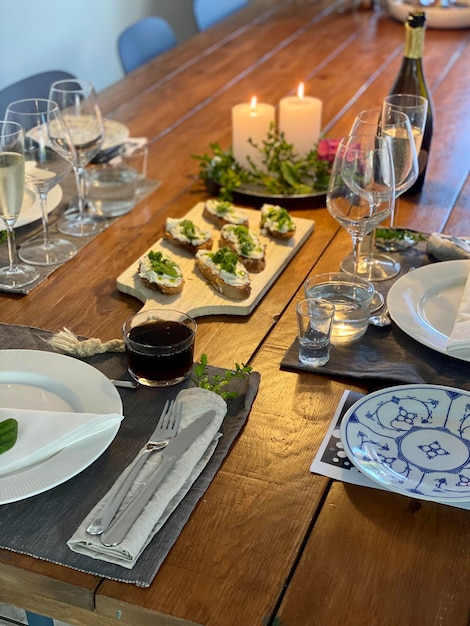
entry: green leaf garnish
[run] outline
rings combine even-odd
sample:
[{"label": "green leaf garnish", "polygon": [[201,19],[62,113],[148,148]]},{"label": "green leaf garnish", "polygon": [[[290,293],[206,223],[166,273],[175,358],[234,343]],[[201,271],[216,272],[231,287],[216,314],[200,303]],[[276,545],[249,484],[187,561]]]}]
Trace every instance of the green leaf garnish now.
[{"label": "green leaf garnish", "polygon": [[147,254],[151,262],[151,269],[158,275],[166,275],[177,278],[180,274],[177,264],[166,257],[159,251],[151,251]]},{"label": "green leaf garnish", "polygon": [[235,363],[235,370],[226,370],[224,374],[216,374],[211,376],[207,370],[208,358],[206,354],[202,354],[199,362],[194,367],[194,376],[193,381],[197,386],[214,392],[221,396],[224,400],[235,398],[239,392],[223,390],[234,378],[244,378],[251,373],[252,369],[249,365]]},{"label": "green leaf garnish", "polygon": [[18,423],[16,419],[12,418],[8,418],[0,422],[0,454],[1,454],[11,449],[15,444],[17,440],[18,434]]},{"label": "green leaf garnish", "polygon": [[229,248],[225,246],[220,248],[215,252],[209,254],[213,262],[217,265],[223,270],[231,274],[235,274],[238,261],[238,255]]}]

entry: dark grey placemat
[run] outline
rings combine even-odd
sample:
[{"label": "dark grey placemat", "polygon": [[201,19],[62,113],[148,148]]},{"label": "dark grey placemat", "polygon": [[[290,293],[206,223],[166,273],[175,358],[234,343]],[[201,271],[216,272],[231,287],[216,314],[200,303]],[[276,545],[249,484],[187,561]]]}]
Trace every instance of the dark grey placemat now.
[{"label": "dark grey placemat", "polygon": [[[393,323],[385,328],[369,326],[365,335],[357,341],[347,344],[332,346],[329,362],[317,369],[301,364],[298,359],[298,343],[297,338],[286,352],[281,362],[281,368],[294,371],[308,371],[351,378],[384,381],[395,383],[431,383],[445,385],[470,390],[470,363],[444,355],[427,347],[416,341],[402,331]],[[388,281],[380,282],[374,284],[385,296],[393,283],[411,267],[418,267],[434,261],[426,255],[425,241],[397,256],[402,266],[401,275]]]},{"label": "dark grey placemat", "polygon": [[[141,556],[132,570],[127,569],[72,552],[65,544],[88,513],[107,492],[153,431],[156,420],[167,398],[174,398],[182,388],[193,384],[189,381],[168,389],[155,389],[143,387],[136,389],[120,389],[125,416],[118,434],[109,448],[89,467],[77,476],[46,492],[21,501],[0,506],[0,547],[99,576],[144,586],[149,586],[197,503],[208,487],[245,423],[259,386],[260,376],[254,371],[247,379],[235,380],[230,388],[240,392],[237,398],[228,401],[228,411],[221,429],[223,434],[209,463],[181,503]],[[0,346],[4,349],[34,349],[51,351],[46,341],[51,335],[48,331],[21,326],[0,324]],[[84,360],[112,378],[126,378],[125,355],[113,353],[94,356]],[[214,373],[223,371],[218,368],[210,368]]]}]

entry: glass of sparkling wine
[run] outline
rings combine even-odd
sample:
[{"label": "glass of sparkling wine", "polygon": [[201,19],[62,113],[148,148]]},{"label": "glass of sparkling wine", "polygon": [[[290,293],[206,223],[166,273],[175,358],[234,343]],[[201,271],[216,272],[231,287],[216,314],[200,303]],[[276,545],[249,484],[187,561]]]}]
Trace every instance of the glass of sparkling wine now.
[{"label": "glass of sparkling wine", "polygon": [[62,118],[65,124],[61,126],[49,119],[49,134],[52,144],[57,151],[71,161],[77,185],[77,210],[69,212],[58,222],[58,228],[62,233],[74,236],[90,236],[102,231],[107,225],[107,221],[86,211],[85,173],[85,167],[98,152],[104,140],[104,129],[102,115],[97,96],[93,86],[89,81],[78,79],[71,79],[54,82],[50,90],[49,99],[57,103],[62,113]]},{"label": "glass of sparkling wine", "polygon": [[[397,185],[396,194],[397,198],[413,185],[419,174],[419,164],[418,160],[425,126],[428,103],[426,98],[412,94],[393,94],[385,98],[382,105],[382,119],[387,120],[395,111],[399,111],[407,116],[410,124],[411,133],[416,155],[409,176],[403,178],[402,182],[398,185],[399,177],[396,170],[396,181]],[[386,239],[377,239],[376,246],[386,251],[397,251],[406,249],[415,245],[416,240],[404,231],[397,236]],[[399,167],[404,163],[405,153],[410,151],[407,145],[409,139],[402,133],[388,136],[392,141],[392,148],[394,152],[394,158],[397,162],[400,158]],[[397,207],[396,206],[390,222],[391,229],[396,228]]]},{"label": "glass of sparkling wine", "polygon": [[49,230],[49,224],[47,208],[47,198],[49,191],[61,181],[71,170],[71,163],[52,148],[48,135],[48,120],[53,120],[58,126],[62,123],[60,110],[55,102],[44,99],[25,99],[11,103],[7,108],[6,115],[7,120],[15,121],[23,127],[25,134],[25,185],[39,196],[43,229],[42,235],[34,238],[22,244],[19,249],[19,258],[30,264],[47,266],[62,263],[73,257],[76,252],[76,246],[70,241],[58,235],[50,235]]},{"label": "glass of sparkling wine", "polygon": [[7,234],[9,261],[9,265],[0,269],[0,286],[5,289],[10,290],[21,288],[34,282],[39,276],[37,270],[30,266],[19,264],[16,251],[14,232],[14,226],[20,212],[23,201],[25,180],[24,145],[24,131],[20,124],[5,120],[0,122],[0,217],[5,225]]}]

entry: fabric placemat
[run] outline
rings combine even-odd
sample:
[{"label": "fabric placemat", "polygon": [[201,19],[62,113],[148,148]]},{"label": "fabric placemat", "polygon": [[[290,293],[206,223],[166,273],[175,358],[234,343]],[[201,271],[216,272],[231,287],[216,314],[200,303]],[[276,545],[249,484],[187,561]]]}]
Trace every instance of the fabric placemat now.
[{"label": "fabric placemat", "polygon": [[[109,448],[92,465],[75,477],[48,491],[24,500],[0,506],[0,546],[5,549],[29,555],[98,576],[148,587],[198,502],[208,487],[245,423],[259,386],[260,374],[253,371],[247,379],[234,379],[229,388],[240,392],[235,399],[227,401],[228,411],[221,428],[222,435],[212,458],[184,499],[146,549],[132,570],[100,561],[72,552],[67,546],[68,539],[92,508],[106,493],[147,440],[167,399],[174,399],[181,389],[194,385],[190,380],[167,389],[142,387],[135,389],[119,389],[124,409],[124,417],[118,434]],[[3,349],[33,349],[53,351],[46,341],[53,335],[47,331],[23,326],[0,324],[0,344]],[[125,354],[105,353],[82,360],[97,368],[110,378],[128,379]],[[222,373],[220,368],[208,367],[211,373]]]},{"label": "fabric placemat", "polygon": [[[59,204],[49,215],[49,232],[50,238],[58,234],[62,238],[72,242],[76,247],[77,253],[97,237],[100,233],[84,237],[75,237],[66,235],[58,231],[57,226],[57,221],[61,217],[62,213],[67,211],[68,202],[74,193],[71,189],[71,182],[67,178],[62,184],[64,195],[62,200]],[[0,291],[25,295],[29,293],[55,271],[65,263],[55,265],[47,266],[34,265],[39,274],[39,278],[33,283],[22,288],[14,289],[5,289],[0,286]],[[15,229],[15,242],[17,247],[26,241],[33,238],[41,238],[42,234],[42,224],[37,225],[40,220],[36,220],[30,224]],[[136,203],[138,203],[153,192],[161,185],[161,181],[151,180],[147,180],[144,192],[138,195]],[[0,267],[8,266],[8,249],[6,240],[2,245],[0,242]],[[121,217],[107,218],[108,225],[110,225]]]},{"label": "fabric placemat", "polygon": [[[375,482],[358,470],[350,460],[344,451],[340,436],[340,426],[343,418],[349,408],[365,394],[346,390],[343,394],[327,432],[310,466],[310,471],[337,480],[355,485],[364,486],[387,491],[384,487]],[[470,502],[438,502],[441,504],[470,510]]]},{"label": "fabric placemat", "polygon": [[[344,344],[336,344],[331,348],[329,361],[322,367],[312,368],[299,362],[298,355],[298,340],[296,339],[286,352],[281,362],[281,368],[293,371],[307,371],[351,378],[393,382],[398,383],[431,383],[457,387],[470,390],[470,363],[442,354],[423,345],[413,339],[392,322],[390,326],[382,327],[369,326],[365,335],[355,342]],[[402,266],[400,275],[393,279],[375,283],[376,288],[386,295],[392,284],[412,267],[418,267],[434,261],[426,254],[426,243],[421,243],[397,256]]]}]

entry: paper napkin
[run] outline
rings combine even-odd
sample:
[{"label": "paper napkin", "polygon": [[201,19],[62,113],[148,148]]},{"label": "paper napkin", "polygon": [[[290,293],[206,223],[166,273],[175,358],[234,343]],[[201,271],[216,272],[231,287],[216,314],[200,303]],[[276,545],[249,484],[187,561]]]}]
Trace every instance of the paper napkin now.
[{"label": "paper napkin", "polygon": [[[120,565],[131,570],[145,548],[181,501],[210,459],[215,450],[219,436],[218,432],[227,411],[227,404],[218,394],[201,388],[190,388],[180,392],[175,400],[183,406],[180,431],[209,410],[213,409],[216,414],[212,422],[173,466],[123,541],[118,546],[103,546],[99,536],[93,536],[86,533],[86,529],[93,519],[97,516],[108,499],[120,485],[122,477],[117,481],[106,495],[93,509],[67,543],[71,550],[101,560]],[[118,513],[122,510],[138,491],[147,478],[151,476],[160,463],[162,455],[157,452],[150,456],[127,495]]]},{"label": "paper napkin", "polygon": [[450,237],[439,233],[432,233],[428,239],[426,248],[428,253],[438,260],[443,261],[447,260],[470,259],[470,253],[467,252],[453,242]]},{"label": "paper napkin", "polygon": [[470,273],[467,278],[466,282],[453,327],[448,340],[446,351],[449,355],[465,358],[470,358]]},{"label": "paper napkin", "polygon": [[10,418],[18,420],[18,437],[14,447],[0,455],[0,476],[30,466],[47,458],[73,443],[96,434],[118,424],[124,416],[117,414],[103,414],[42,411],[4,408],[0,410],[0,421]]}]

